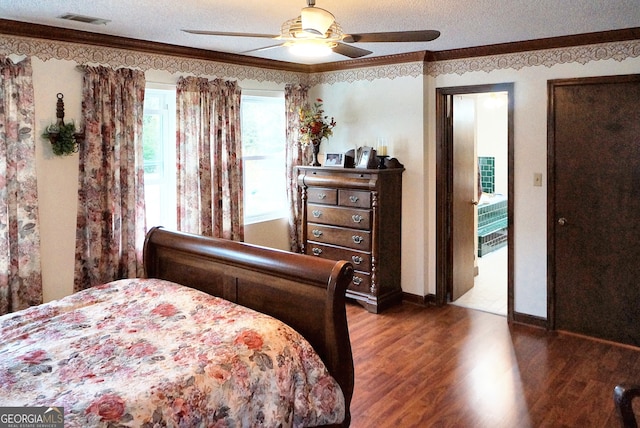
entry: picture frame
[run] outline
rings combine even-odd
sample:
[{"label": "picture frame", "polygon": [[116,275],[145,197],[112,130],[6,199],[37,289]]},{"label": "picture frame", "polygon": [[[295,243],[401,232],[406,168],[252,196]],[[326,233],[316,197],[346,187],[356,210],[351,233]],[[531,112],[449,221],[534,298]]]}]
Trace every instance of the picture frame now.
[{"label": "picture frame", "polygon": [[345,155],[342,153],[326,153],[325,158],[324,166],[340,167],[344,167],[345,165]]},{"label": "picture frame", "polygon": [[364,169],[371,168],[375,160],[375,150],[371,147],[366,146],[358,148],[357,154],[356,165],[355,167]]}]

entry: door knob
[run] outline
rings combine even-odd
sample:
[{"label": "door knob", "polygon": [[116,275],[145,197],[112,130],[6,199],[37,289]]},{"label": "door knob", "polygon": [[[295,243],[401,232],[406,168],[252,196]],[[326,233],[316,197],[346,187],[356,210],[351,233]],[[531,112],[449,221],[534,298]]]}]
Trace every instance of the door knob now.
[{"label": "door knob", "polygon": [[479,202],[480,201],[473,200],[471,201],[472,205],[476,205],[477,206]]},{"label": "door knob", "polygon": [[558,220],[558,224],[561,226],[565,226],[568,222],[566,218],[562,217],[561,216]]}]

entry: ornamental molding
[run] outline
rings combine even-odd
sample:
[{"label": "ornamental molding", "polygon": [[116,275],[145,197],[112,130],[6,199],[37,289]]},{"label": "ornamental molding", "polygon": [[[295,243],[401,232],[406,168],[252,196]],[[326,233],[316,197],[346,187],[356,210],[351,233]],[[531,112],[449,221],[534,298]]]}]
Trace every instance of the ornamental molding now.
[{"label": "ornamental molding", "polygon": [[520,70],[524,68],[540,66],[550,67],[561,64],[576,63],[584,65],[590,62],[612,59],[619,62],[627,59],[640,57],[640,40],[613,42],[562,48],[557,48],[459,59],[396,64],[339,71],[334,71],[311,74],[308,81],[312,86],[318,84],[332,84],[340,82],[350,83],[356,81],[383,79],[393,79],[401,77],[418,77],[423,74],[433,77],[450,74],[456,74],[461,75],[472,72],[489,72],[507,69]]},{"label": "ornamental molding", "polygon": [[198,76],[211,76],[228,79],[265,81],[279,83],[307,83],[308,73],[300,73],[240,65],[174,56],[141,52],[130,50],[41,39],[12,36],[0,35],[0,54],[5,55],[13,54],[34,56],[44,61],[52,59],[74,61],[82,65],[98,65],[109,66],[114,68],[125,67],[146,71],[151,69],[167,71],[171,73],[186,73]]},{"label": "ornamental molding", "polygon": [[573,63],[586,64],[593,61],[612,60],[620,62],[627,59],[640,57],[640,40],[635,40],[521,52],[469,58],[428,62],[418,61],[313,73],[293,72],[167,55],[147,53],[124,49],[16,36],[0,35],[0,54],[5,55],[13,54],[34,56],[44,61],[51,59],[75,61],[80,64],[135,68],[144,71],[152,69],[167,71],[171,73],[186,73],[198,76],[213,76],[219,78],[273,82],[281,84],[290,83],[308,84],[312,86],[320,84],[352,83],[358,81],[369,81],[407,77],[417,78],[426,75],[433,77],[449,74],[462,74],[481,71],[487,73],[497,70],[511,69],[518,70],[529,67],[543,66],[550,67],[555,65]]},{"label": "ornamental molding", "polygon": [[620,62],[630,58],[638,58],[640,54],[640,40],[631,40],[629,41],[615,42],[560,48],[549,49],[462,59],[437,61],[427,64],[426,74],[433,77],[446,74],[456,74],[461,75],[466,73],[482,71],[488,73],[496,70],[511,69],[518,70],[529,67],[544,66],[549,68],[559,64],[578,63],[584,65],[592,61],[613,60]]},{"label": "ornamental molding", "polygon": [[320,84],[351,83],[358,81],[371,81],[381,79],[392,79],[404,77],[419,77],[423,75],[425,71],[425,63],[421,61],[419,62],[391,64],[353,69],[315,73],[310,74],[308,78],[308,84],[312,86]]}]

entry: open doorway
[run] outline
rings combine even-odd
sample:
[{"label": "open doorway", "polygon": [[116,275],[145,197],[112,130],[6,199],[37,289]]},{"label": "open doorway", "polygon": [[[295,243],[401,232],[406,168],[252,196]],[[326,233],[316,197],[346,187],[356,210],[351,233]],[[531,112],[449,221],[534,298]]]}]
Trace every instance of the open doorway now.
[{"label": "open doorway", "polygon": [[513,151],[512,112],[513,84],[501,84],[437,89],[437,137],[438,141],[437,164],[437,231],[437,281],[436,301],[441,304],[450,303],[507,316],[512,320],[513,304],[512,258],[513,250]]}]

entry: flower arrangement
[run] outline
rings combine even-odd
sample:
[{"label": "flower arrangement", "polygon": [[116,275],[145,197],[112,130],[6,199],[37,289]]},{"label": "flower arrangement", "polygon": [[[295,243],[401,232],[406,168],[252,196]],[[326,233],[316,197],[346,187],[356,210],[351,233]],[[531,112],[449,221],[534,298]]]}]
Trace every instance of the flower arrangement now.
[{"label": "flower arrangement", "polygon": [[299,143],[304,147],[311,145],[318,146],[323,138],[327,138],[333,134],[332,129],[335,127],[336,123],[333,117],[329,118],[328,116],[324,115],[324,111],[322,107],[322,99],[318,98],[311,107],[308,105],[299,109],[300,137]]}]

